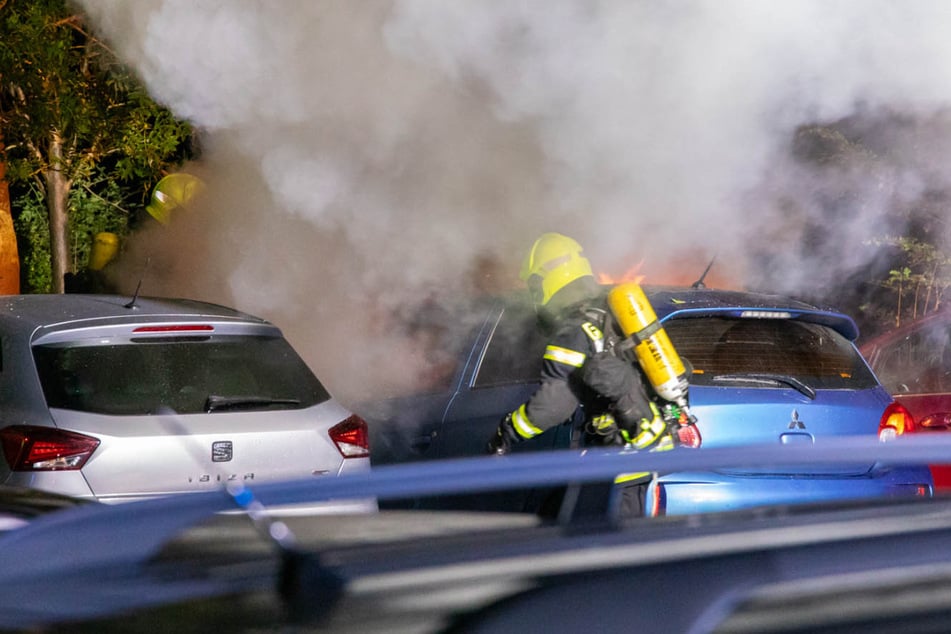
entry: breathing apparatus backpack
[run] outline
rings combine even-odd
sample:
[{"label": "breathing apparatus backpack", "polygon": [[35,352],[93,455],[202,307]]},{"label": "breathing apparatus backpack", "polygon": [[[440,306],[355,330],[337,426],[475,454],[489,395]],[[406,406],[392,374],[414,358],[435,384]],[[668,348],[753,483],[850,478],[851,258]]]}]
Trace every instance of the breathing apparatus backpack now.
[{"label": "breathing apparatus backpack", "polygon": [[[658,410],[674,443],[695,447],[702,441],[694,424],[696,420],[689,410],[689,385],[685,366],[659,321],[642,288],[634,282],[625,282],[614,287],[608,294],[607,302],[610,312],[596,308],[587,309],[586,314],[592,322],[600,326],[603,340],[594,342],[599,356],[609,354],[630,364],[637,363],[647,380],[654,395],[644,395],[654,412],[637,411],[630,414],[637,418],[654,419]],[[615,374],[611,372],[608,358],[592,363],[584,380],[598,391],[613,399],[623,398],[626,387],[619,384]],[[625,441],[636,445],[629,434],[624,434]],[[606,426],[611,422],[607,419],[602,419]],[[597,432],[597,420],[593,428]]]}]

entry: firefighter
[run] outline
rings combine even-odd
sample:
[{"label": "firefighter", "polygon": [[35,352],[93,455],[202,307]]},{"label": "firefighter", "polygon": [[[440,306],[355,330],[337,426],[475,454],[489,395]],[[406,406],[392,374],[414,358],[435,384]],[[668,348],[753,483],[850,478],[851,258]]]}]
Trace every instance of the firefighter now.
[{"label": "firefighter", "polygon": [[[563,234],[546,233],[536,240],[524,261],[520,276],[526,284],[541,321],[551,333],[544,355],[540,387],[528,400],[503,418],[487,447],[489,453],[505,455],[516,445],[573,418],[580,407],[583,421],[583,442],[588,445],[621,445],[629,442],[639,449],[655,449],[673,442],[658,408],[649,397],[644,379],[635,365],[614,354],[614,346],[622,337],[607,307],[606,300],[579,243]],[[627,513],[642,511],[644,486],[650,479],[650,474],[640,473],[621,477],[633,490],[634,501],[626,494]]]}]

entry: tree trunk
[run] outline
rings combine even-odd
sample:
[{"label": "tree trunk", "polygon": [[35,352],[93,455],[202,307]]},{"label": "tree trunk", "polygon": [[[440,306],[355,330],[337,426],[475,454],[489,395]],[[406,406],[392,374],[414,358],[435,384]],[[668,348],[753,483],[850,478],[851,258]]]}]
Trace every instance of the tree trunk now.
[{"label": "tree trunk", "polygon": [[899,279],[898,294],[897,309],[895,317],[895,327],[897,328],[901,326],[902,297],[903,286],[901,278]]},{"label": "tree trunk", "polygon": [[6,164],[4,160],[4,145],[2,137],[2,131],[0,131],[0,295],[20,294],[20,272],[18,250],[12,215],[12,209],[8,184],[5,177],[6,169]]},{"label": "tree trunk", "polygon": [[56,293],[63,293],[65,289],[65,275],[67,271],[68,255],[68,218],[67,214],[68,200],[71,183],[62,170],[62,141],[58,134],[54,132],[50,152],[50,168],[44,175],[46,186],[47,205],[49,220],[51,259],[52,291]]}]

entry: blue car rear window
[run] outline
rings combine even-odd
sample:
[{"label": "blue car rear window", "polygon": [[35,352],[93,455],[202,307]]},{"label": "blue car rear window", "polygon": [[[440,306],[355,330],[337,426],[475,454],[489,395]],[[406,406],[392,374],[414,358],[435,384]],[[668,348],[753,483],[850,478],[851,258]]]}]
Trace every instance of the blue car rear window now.
[{"label": "blue car rear window", "polygon": [[814,389],[867,389],[879,384],[851,342],[830,328],[818,324],[786,319],[753,319],[710,317],[669,319],[663,326],[679,354],[688,364],[691,370],[690,383],[696,385],[723,385],[722,379],[726,377],[733,379],[732,385],[744,387],[770,387],[770,383],[751,381],[747,384],[735,381],[745,375],[769,374],[793,378]]},{"label": "blue car rear window", "polygon": [[293,409],[311,406],[329,399],[329,394],[309,368],[284,339],[278,337],[229,336],[185,338],[151,339],[147,342],[110,345],[88,345],[60,344],[36,347],[33,354],[49,407],[116,415],[146,415],[168,410],[183,414],[217,411]]}]

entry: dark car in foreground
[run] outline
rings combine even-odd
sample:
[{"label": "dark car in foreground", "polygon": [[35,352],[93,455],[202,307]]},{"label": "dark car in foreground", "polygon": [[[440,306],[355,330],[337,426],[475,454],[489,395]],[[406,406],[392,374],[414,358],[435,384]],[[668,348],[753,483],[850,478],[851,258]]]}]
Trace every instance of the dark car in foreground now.
[{"label": "dark car in foreground", "polygon": [[[406,497],[487,492],[545,484],[600,481],[622,471],[681,472],[689,468],[712,472],[748,467],[759,463],[839,468],[844,464],[923,464],[951,459],[951,436],[907,437],[888,444],[867,436],[818,439],[815,444],[726,446],[698,451],[628,454],[615,450],[555,451],[387,466],[339,477],[261,484],[112,505],[97,504],[50,513],[0,537],[0,630],[55,632],[258,631],[345,633],[608,632],[776,633],[835,632],[942,632],[951,612],[951,501],[939,498],[869,499],[810,505],[778,505],[720,513],[569,524],[542,521],[534,515],[382,510],[374,514],[309,516],[261,523],[257,510],[274,505],[316,503],[327,500]],[[249,508],[248,515],[222,515],[228,509]]]},{"label": "dark car in foreground", "polygon": [[[786,445],[811,444],[824,437],[863,435],[889,440],[903,433],[906,414],[877,379],[853,344],[859,332],[853,320],[845,314],[781,296],[695,287],[643,287],[677,351],[690,368],[690,406],[698,421],[703,448],[769,443]],[[461,313],[476,322],[457,348],[458,364],[438,389],[386,401],[354,406],[371,424],[372,461],[378,464],[479,455],[500,419],[530,396],[537,387],[545,339],[526,293],[469,304]],[[814,501],[854,496],[930,496],[932,478],[926,468],[847,463],[817,468],[759,463],[754,458],[747,466],[710,472],[690,471],[661,474],[651,487],[648,506],[653,514],[672,514],[731,509],[773,503]],[[528,491],[496,499],[484,497],[450,503],[514,510],[543,509],[550,498],[547,492]],[[578,446],[569,424],[541,434],[517,449],[527,451]]]},{"label": "dark car in foreground", "polygon": [[2,371],[0,375],[0,482],[112,503],[216,488],[227,483],[254,483],[301,477],[322,477],[369,469],[366,423],[335,401],[274,324],[228,307],[189,300],[101,295],[22,295],[0,297],[0,339],[2,343]]}]

